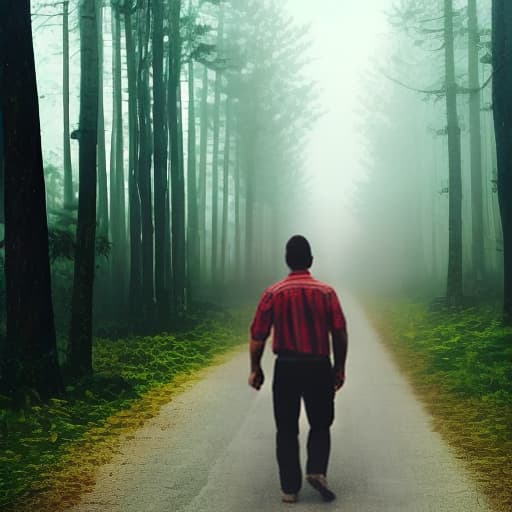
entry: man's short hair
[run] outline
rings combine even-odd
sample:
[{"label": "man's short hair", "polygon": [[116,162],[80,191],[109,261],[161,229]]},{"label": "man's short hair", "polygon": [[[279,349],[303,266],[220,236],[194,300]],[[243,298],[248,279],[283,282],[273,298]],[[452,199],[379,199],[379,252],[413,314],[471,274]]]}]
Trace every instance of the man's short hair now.
[{"label": "man's short hair", "polygon": [[286,263],[291,270],[305,270],[311,267],[313,260],[310,244],[306,238],[300,235],[295,235],[289,239],[286,245]]}]

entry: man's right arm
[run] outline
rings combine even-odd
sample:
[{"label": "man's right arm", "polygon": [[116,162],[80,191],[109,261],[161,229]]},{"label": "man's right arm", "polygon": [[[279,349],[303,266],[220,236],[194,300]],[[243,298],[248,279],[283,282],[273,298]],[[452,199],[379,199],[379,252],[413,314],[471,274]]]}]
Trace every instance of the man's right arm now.
[{"label": "man's right arm", "polygon": [[348,345],[348,336],[345,328],[338,329],[334,329],[331,334],[333,350],[334,360],[335,386],[335,390],[338,391],[343,385],[345,381],[345,367]]},{"label": "man's right arm", "polygon": [[266,339],[269,337],[273,322],[272,299],[272,294],[265,291],[260,301],[250,329],[251,333],[250,351],[251,371],[250,369],[249,385],[259,391],[264,381],[264,375],[261,366],[261,360],[263,353]]},{"label": "man's right arm", "polygon": [[250,359],[251,365],[249,381],[249,385],[255,389],[259,390],[263,384],[264,380],[264,374],[261,365],[261,361],[265,345],[265,341],[262,341],[251,339],[250,346]]}]

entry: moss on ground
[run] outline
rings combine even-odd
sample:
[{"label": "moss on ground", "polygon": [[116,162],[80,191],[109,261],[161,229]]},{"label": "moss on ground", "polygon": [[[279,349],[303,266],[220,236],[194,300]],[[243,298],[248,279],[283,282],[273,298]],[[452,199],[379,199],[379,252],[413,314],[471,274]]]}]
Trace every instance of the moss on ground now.
[{"label": "moss on ground", "polygon": [[400,366],[409,377],[415,389],[434,418],[434,426],[455,449],[459,457],[463,459],[476,478],[481,489],[488,497],[495,510],[505,512],[512,510],[512,328],[502,326],[495,311],[490,306],[459,310],[430,311],[426,304],[396,303],[374,304],[369,309],[375,325]]},{"label": "moss on ground", "polygon": [[0,407],[0,510],[22,512],[30,510],[60,512],[78,502],[80,495],[94,484],[95,469],[110,460],[123,439],[158,413],[160,408],[201,376],[200,369],[219,361],[247,339],[248,313],[241,311],[227,315],[223,313],[211,314],[200,321],[196,327],[178,334],[166,333],[156,336],[113,340],[99,339],[94,340],[93,356],[95,375],[68,386],[66,400],[56,399],[47,404],[29,405],[18,412]]}]

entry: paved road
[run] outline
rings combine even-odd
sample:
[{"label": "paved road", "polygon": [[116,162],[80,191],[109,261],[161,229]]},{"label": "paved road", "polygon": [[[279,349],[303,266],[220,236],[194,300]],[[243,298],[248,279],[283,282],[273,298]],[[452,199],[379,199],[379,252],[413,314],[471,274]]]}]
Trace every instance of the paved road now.
[{"label": "paved road", "polygon": [[[321,503],[317,493],[306,484],[296,505],[281,504],[274,453],[274,437],[270,390],[273,356],[267,352],[264,362],[267,380],[259,394],[247,386],[248,357],[244,350],[225,363],[208,371],[206,378],[165,406],[160,415],[149,422],[131,440],[126,442],[112,463],[100,468],[95,489],[84,496],[81,505],[72,510],[79,512],[254,512],[290,510],[365,512],[477,512],[489,510],[459,462],[437,433],[432,431],[430,418],[392,362],[357,304],[343,300],[349,324],[350,343],[347,383],[337,397],[329,480],[339,499],[329,504]],[[301,440],[304,448],[306,426],[304,414],[301,419]]]}]

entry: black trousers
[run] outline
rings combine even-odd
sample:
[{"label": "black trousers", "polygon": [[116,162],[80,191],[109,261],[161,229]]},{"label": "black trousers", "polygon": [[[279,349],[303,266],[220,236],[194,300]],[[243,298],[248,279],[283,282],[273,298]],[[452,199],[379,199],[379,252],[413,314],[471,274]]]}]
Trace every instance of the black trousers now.
[{"label": "black trousers", "polygon": [[299,456],[299,444],[298,440],[301,399],[303,399],[310,428],[307,444],[307,474],[326,474],[327,470],[330,450],[330,427],[334,419],[334,373],[329,359],[315,360],[301,360],[277,358],[275,363],[273,385],[273,398],[274,414],[277,431],[276,438],[276,451],[282,491],[286,493],[295,493],[300,490],[302,483],[302,475]]}]

